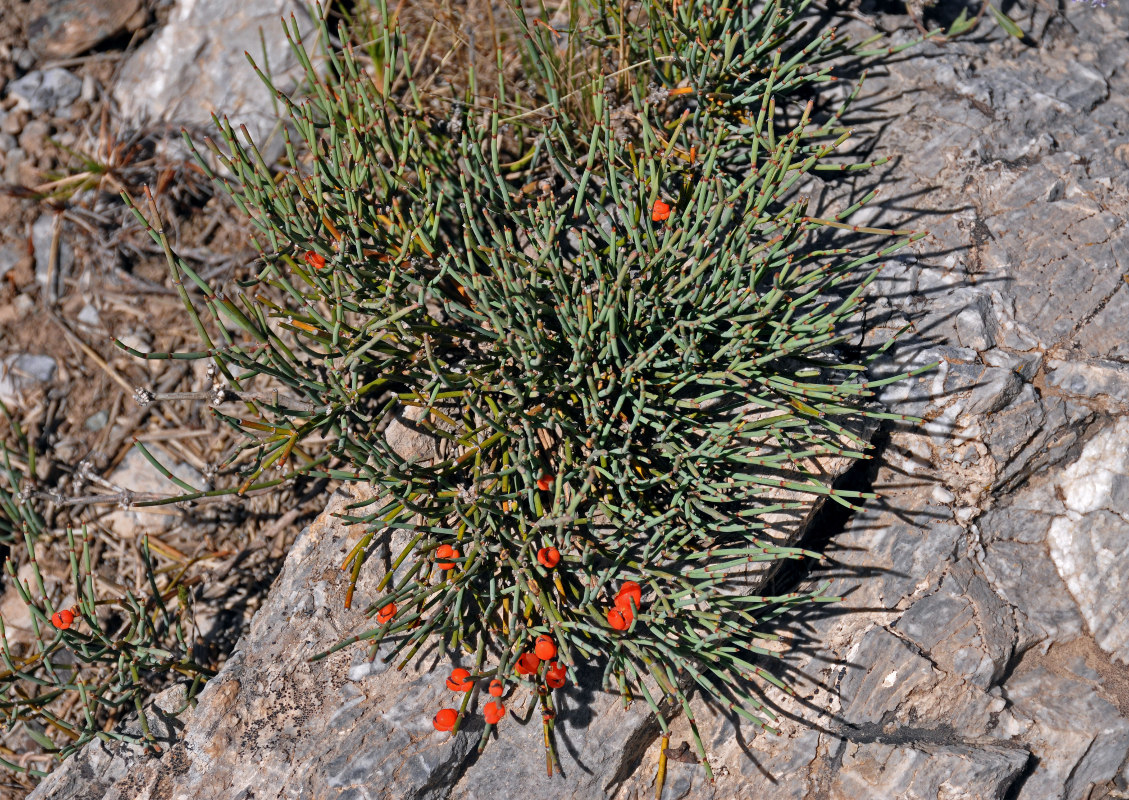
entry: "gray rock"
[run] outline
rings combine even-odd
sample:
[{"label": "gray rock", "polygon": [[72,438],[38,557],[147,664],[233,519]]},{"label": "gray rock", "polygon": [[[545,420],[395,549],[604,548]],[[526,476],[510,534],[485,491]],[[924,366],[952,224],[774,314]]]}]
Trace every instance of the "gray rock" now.
[{"label": "gray rock", "polygon": [[0,248],[0,280],[23,259],[16,246],[3,245]]},{"label": "gray rock", "polygon": [[1123,664],[1129,665],[1129,620],[1125,612],[1129,605],[1129,452],[1129,417],[1122,418],[1089,440],[1078,458],[1056,478],[1057,494],[1062,497],[1063,512],[1052,520],[1047,536],[1051,557],[1085,620],[1089,631],[1099,646]]},{"label": "gray rock", "polygon": [[27,29],[29,48],[42,58],[53,59],[67,58],[84,52],[100,42],[122,31],[131,17],[141,9],[141,0],[49,0],[46,12],[31,21]]},{"label": "gray rock", "polygon": [[906,307],[914,297],[918,289],[921,268],[913,256],[891,259],[882,263],[879,274],[872,284],[872,291],[875,296],[885,298],[897,307]]},{"label": "gray rock", "polygon": [[18,147],[18,140],[10,134],[6,133],[0,133],[0,165],[6,165],[9,153]]},{"label": "gray rock", "polygon": [[97,431],[103,429],[109,421],[109,411],[104,409],[97,412],[86,419],[84,423],[84,428],[89,431]]},{"label": "gray rock", "polygon": [[1038,353],[1023,353],[1019,354],[1011,353],[1001,349],[994,348],[982,354],[983,362],[989,366],[1009,369],[1018,373],[1023,380],[1028,381],[1033,379],[1042,363],[1042,356]]},{"label": "gray rock", "polygon": [[[535,710],[532,722],[519,729],[510,728],[475,761],[450,791],[449,796],[477,800],[488,800],[497,796],[499,788],[496,777],[505,774],[520,776],[521,794],[529,798],[553,798],[560,790],[563,779],[574,797],[601,797],[609,795],[624,778],[632,773],[644,759],[659,730],[650,712],[641,701],[624,710],[618,697],[574,688],[556,693],[561,701],[556,727],[558,754],[561,760],[561,775],[547,776],[543,732]],[[584,675],[589,686],[599,685],[599,671],[590,670]]]},{"label": "gray rock", "polygon": [[1074,664],[1075,675],[1067,670],[1050,671],[1040,665],[1008,682],[1007,694],[1017,713],[1028,716],[1033,724],[1025,739],[1029,742],[1033,755],[1038,759],[1032,772],[1023,783],[1016,800],[1083,800],[1090,796],[1091,788],[1114,778],[1129,752],[1129,721],[1119,714],[1117,707],[1100,695],[1092,674]]},{"label": "gray rock", "polygon": [[1031,641],[1070,641],[1083,631],[1083,619],[1047,553],[1045,543],[1033,544],[1014,541],[997,541],[991,546],[983,559],[994,589],[1011,604],[1022,611],[1022,618],[1018,624],[1022,626],[1025,639]]},{"label": "gray rock", "polygon": [[950,363],[946,361],[939,367],[937,375],[943,378],[944,384],[944,391],[949,394],[953,394],[974,389],[980,381],[985,371],[982,365],[975,363]]},{"label": "gray rock", "polygon": [[984,292],[961,284],[957,273],[941,274],[934,272],[923,272],[921,280],[922,287],[921,294],[930,299],[917,330],[932,340],[964,347],[977,351],[986,350],[994,346],[998,326],[991,301]]},{"label": "gray rock", "polygon": [[0,365],[0,400],[10,406],[22,407],[25,395],[38,385],[49,382],[54,378],[57,368],[55,360],[49,356],[32,354],[15,354],[5,357]]},{"label": "gray rock", "polygon": [[[131,449],[107,480],[127,493],[124,498],[128,503],[132,495],[143,495],[166,496],[185,493],[183,489],[161,474],[138,449]],[[171,505],[158,505],[131,509],[121,508],[114,510],[103,518],[102,523],[123,539],[130,540],[146,532],[168,530],[180,520],[181,512]],[[172,459],[160,449],[150,446],[149,451],[176,477],[194,487],[203,487],[204,480],[199,472],[190,466]]]},{"label": "gray rock", "polygon": [[53,68],[48,70],[30,72],[8,85],[8,94],[16,99],[18,108],[27,110],[34,114],[50,113],[75,101],[81,95],[82,81],[69,71],[59,68]]},{"label": "gray rock", "polygon": [[17,147],[10,150],[5,154],[4,175],[3,173],[4,182],[13,185],[18,185],[20,182],[20,166],[26,158],[26,153],[21,149]]},{"label": "gray rock", "polygon": [[829,797],[833,800],[857,800],[861,798],[923,798],[981,800],[1002,800],[1010,787],[1023,770],[1029,758],[1027,751],[1007,747],[963,745],[949,746],[900,746],[877,743],[850,743],[843,757],[841,771],[832,785]]},{"label": "gray rock", "polygon": [[956,333],[958,341],[964,346],[980,351],[988,350],[995,345],[995,330],[997,325],[990,301],[981,294],[974,302],[965,306],[956,316]]},{"label": "gray rock", "polygon": [[994,413],[1007,405],[1019,394],[1024,384],[1020,374],[1013,370],[1002,368],[990,367],[983,370],[978,383],[974,388],[964,409],[965,413],[985,415]]},{"label": "gray rock", "polygon": [[1017,641],[1017,636],[1011,608],[992,589],[988,581],[980,574],[969,560],[962,560],[953,565],[936,592],[917,601],[907,609],[896,624],[897,630],[913,641],[936,666],[950,674],[956,674],[985,690],[996,683],[1011,660]]},{"label": "gray rock", "polygon": [[934,514],[941,519],[930,520],[925,527],[919,527],[912,522],[887,520],[889,527],[874,530],[871,538],[875,546],[871,554],[880,558],[888,555],[889,568],[878,580],[883,604],[895,607],[908,592],[919,577],[929,573],[929,565],[945,562],[955,551],[963,530],[958,525],[951,523],[950,510],[938,504],[930,507],[930,512],[924,516],[923,522]]},{"label": "gray rock", "polygon": [[1014,485],[1051,463],[1061,460],[1075,443],[1094,415],[1086,406],[1070,403],[1058,397],[1041,397],[1030,384],[1024,384],[1011,402],[1004,408],[985,418],[985,442],[998,467],[995,485],[999,487]]},{"label": "gray rock", "polygon": [[[1096,361],[1111,360],[1122,364],[1129,363],[1129,336],[1126,335],[1125,320],[1129,318],[1129,285],[1122,283],[1104,305],[1099,308],[1082,329],[1079,344],[1090,358]],[[1111,268],[1123,267],[1125,261],[1120,261],[1117,265],[1111,264]]]},{"label": "gray rock", "polygon": [[251,0],[234,4],[224,0],[180,0],[174,7],[164,28],[139,48],[124,66],[112,91],[124,117],[135,122],[158,120],[191,126],[212,127],[212,114],[217,112],[229,118],[235,128],[244,123],[268,161],[282,151],[281,137],[266,141],[278,124],[270,93],[248,64],[245,53],[251,53],[263,68],[261,29],[265,31],[266,57],[277,88],[285,92],[293,89],[299,66],[285,39],[279,33],[279,19],[295,17],[305,40],[314,28],[305,4],[292,0]]},{"label": "gray rock", "polygon": [[86,303],[75,318],[81,324],[90,327],[99,327],[102,323],[97,309],[92,304]]},{"label": "gray rock", "polygon": [[[954,737],[968,739],[986,734],[994,725],[992,716],[1002,710],[1003,704],[970,686],[956,676],[947,674],[942,665],[932,661],[910,641],[882,627],[872,627],[858,642],[843,668],[839,689],[841,704],[840,718],[845,725],[840,734],[847,738],[857,738],[859,734],[911,737],[944,740]],[[955,651],[951,660],[955,662],[965,656]],[[968,671],[982,667],[979,662]]]},{"label": "gray rock", "polygon": [[844,722],[854,727],[880,725],[894,720],[905,702],[912,695],[927,696],[940,679],[930,662],[899,637],[880,627],[873,627],[859,643],[858,653],[865,653],[865,659],[853,658],[846,663],[839,688]]},{"label": "gray rock", "polygon": [[407,406],[391,420],[385,430],[385,439],[394,452],[405,460],[423,460],[435,458],[438,453],[435,437],[429,435],[427,431],[414,424],[423,416],[424,408],[413,406]]},{"label": "gray rock", "polygon": [[1058,359],[1050,359],[1047,363],[1047,381],[1050,385],[1072,394],[1087,397],[1103,397],[1118,403],[1129,404],[1129,364],[1107,361],[1066,361]]}]

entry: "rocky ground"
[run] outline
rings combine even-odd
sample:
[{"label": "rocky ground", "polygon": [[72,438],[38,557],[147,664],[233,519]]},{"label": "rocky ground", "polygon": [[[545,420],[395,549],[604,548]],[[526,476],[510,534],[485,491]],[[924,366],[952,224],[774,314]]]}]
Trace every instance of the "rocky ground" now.
[{"label": "rocky ground", "polygon": [[[686,720],[676,722],[663,798],[962,798],[1095,800],[1129,796],[1129,360],[1126,220],[1129,208],[1129,9],[1113,2],[1106,9],[1074,4],[1052,16],[1040,7],[1023,23],[1039,46],[1027,46],[984,23],[981,37],[919,47],[870,74],[859,123],[875,133],[860,146],[894,158],[881,180],[882,202],[867,222],[929,229],[913,254],[887,263],[875,289],[868,336],[878,340],[910,325],[878,373],[939,361],[938,370],[889,388],[882,400],[894,411],[926,418],[924,425],[887,425],[875,437],[882,457],[854,468],[843,481],[881,496],[853,515],[827,509],[814,517],[806,537],[829,554],[829,565],[798,580],[829,580],[844,602],[790,619],[786,671],[802,690],[795,700],[772,695],[782,714],[780,736],[755,735],[718,709],[694,707],[717,779],[711,785],[696,760],[683,758]],[[131,748],[96,743],[63,765],[32,794],[37,798],[309,798],[653,797],[659,731],[639,703],[624,711],[616,699],[588,688],[563,689],[559,727],[564,777],[545,778],[539,724],[507,719],[505,735],[478,758],[470,754],[480,733],[473,723],[453,740],[432,730],[429,719],[443,694],[441,654],[398,673],[349,649],[313,665],[306,657],[362,627],[360,612],[340,608],[343,577],[337,566],[357,535],[333,516],[351,498],[340,492],[291,548],[277,580],[232,656],[189,714],[163,720],[168,749],[158,760]],[[153,70],[170,68],[156,32],[131,58]],[[863,4],[854,25],[891,20]],[[178,705],[175,688],[158,701],[167,709]],[[25,373],[47,372],[46,362],[27,362]],[[525,698],[508,701],[520,714]]]},{"label": "rocky ground", "polygon": [[[172,102],[168,93],[207,88],[196,97],[223,102],[265,139],[271,99],[246,65],[245,48],[262,53],[259,26],[276,30],[282,7],[272,4],[264,17],[229,17],[223,54],[209,49],[206,37],[181,25],[181,43],[197,43],[170,58],[167,38],[183,7],[158,0],[0,0],[0,400],[28,433],[37,458],[34,472],[17,488],[46,519],[48,529],[39,541],[39,563],[55,604],[74,603],[64,547],[66,527],[85,525],[95,534],[100,597],[131,590],[143,597],[148,591],[140,557],[142,537],[147,537],[160,569],[183,575],[195,609],[194,650],[202,662],[218,668],[260,602],[302,524],[321,509],[323,484],[308,482],[244,502],[138,508],[129,503],[180,494],[133,446],[140,440],[181,479],[201,488],[221,488],[239,479],[221,466],[237,440],[207,412],[207,400],[191,399],[139,407],[132,397],[138,387],[157,392],[201,392],[211,388],[204,362],[142,361],[114,345],[114,338],[142,353],[193,349],[196,333],[171,281],[163,255],[120,200],[121,191],[140,201],[150,186],[177,250],[209,280],[246,277],[255,258],[245,223],[192,162],[179,139],[182,126],[199,135],[215,106]],[[4,574],[0,600],[7,641],[17,653],[34,635],[29,613]],[[0,753],[25,767],[48,770],[54,762],[16,725],[0,738]],[[0,418],[0,442],[15,451],[14,467],[27,472],[28,462],[6,421]],[[34,783],[13,775],[0,783],[0,796],[23,797]],[[13,558],[24,579],[29,565],[22,543],[0,544],[0,555]],[[274,41],[267,54],[272,64],[285,68],[286,42]],[[200,21],[221,18],[217,8],[197,3]],[[194,58],[210,69],[191,71]],[[239,93],[255,94],[254,109]]]}]

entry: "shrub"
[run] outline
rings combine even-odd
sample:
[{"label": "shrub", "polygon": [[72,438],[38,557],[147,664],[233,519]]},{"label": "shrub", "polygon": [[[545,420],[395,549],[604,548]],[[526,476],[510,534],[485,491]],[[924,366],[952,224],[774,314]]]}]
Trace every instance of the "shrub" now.
[{"label": "shrub", "polygon": [[[367,640],[371,655],[406,662],[432,637],[469,658],[469,676],[451,676],[456,686],[489,678],[532,686],[540,695],[552,770],[552,693],[582,662],[604,663],[605,684],[645,699],[665,732],[672,708],[690,713],[690,692],[700,691],[759,726],[773,718],[758,683],[789,687],[762,664],[773,618],[799,604],[828,599],[818,590],[770,597],[755,592],[779,560],[820,556],[794,547],[783,519],[826,499],[845,504],[866,495],[829,486],[816,469],[825,458],[866,458],[863,420],[889,418],[870,399],[876,386],[905,376],[867,381],[868,354],[843,349],[843,325],[856,314],[877,263],[912,240],[911,232],[852,226],[848,220],[874,193],[828,217],[809,214],[804,193],[817,181],[875,165],[835,156],[848,135],[840,120],[858,86],[833,110],[825,100],[843,58],[869,53],[805,22],[806,0],[571,3],[554,19],[512,5],[512,20],[493,28],[498,57],[488,86],[472,66],[443,92],[420,74],[396,15],[382,2],[333,38],[323,18],[312,50],[291,21],[286,31],[305,73],[306,95],[296,100],[278,92],[290,124],[284,169],[271,169],[253,142],[219,119],[224,144],[196,157],[255,224],[264,263],[256,281],[218,291],[172,253],[153,206],[136,214],[162,247],[203,343],[199,351],[146,357],[211,358],[225,381],[215,398],[242,400],[241,416],[214,411],[246,437],[243,489],[267,484],[270,469],[369,483],[376,496],[350,510],[368,529],[342,565],[354,585],[368,557],[383,542],[398,548],[376,597],[366,598],[375,626],[335,648]],[[401,450],[382,430],[393,418],[431,436],[437,448],[428,458]],[[473,693],[467,692],[454,720],[444,709],[435,726],[456,731]]]}]

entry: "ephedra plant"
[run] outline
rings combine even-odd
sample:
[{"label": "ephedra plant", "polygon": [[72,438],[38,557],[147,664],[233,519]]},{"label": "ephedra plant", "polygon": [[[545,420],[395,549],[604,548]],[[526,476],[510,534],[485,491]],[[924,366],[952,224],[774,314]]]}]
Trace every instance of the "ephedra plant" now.
[{"label": "ephedra plant", "polygon": [[[404,664],[434,639],[467,664],[447,680],[456,693],[490,684],[482,746],[505,717],[505,697],[520,683],[540,694],[550,772],[554,764],[552,690],[577,680],[578,664],[602,665],[605,686],[649,704],[663,729],[698,691],[759,726],[772,725],[764,686],[790,690],[766,665],[773,618],[800,604],[827,599],[818,592],[765,596],[756,593],[772,563],[819,555],[798,549],[780,520],[824,500],[848,504],[864,495],[829,486],[815,468],[825,458],[866,458],[865,419],[886,417],[871,399],[881,381],[867,380],[867,355],[844,358],[844,324],[856,314],[877,263],[914,239],[912,232],[852,227],[850,217],[872,194],[822,217],[808,211],[805,188],[872,165],[836,155],[849,134],[839,120],[858,86],[829,109],[824,98],[836,85],[835,65],[866,52],[804,22],[807,0],[641,2],[574,1],[554,10],[514,4],[490,26],[497,59],[453,76],[424,73],[416,61],[433,29],[412,40],[384,2],[361,10],[333,37],[324,19],[310,48],[293,21],[286,30],[305,75],[301,97],[277,93],[289,121],[283,168],[272,168],[245,134],[219,119],[223,142],[197,158],[256,225],[263,264],[257,279],[230,292],[219,292],[172,252],[152,204],[134,211],[164,251],[202,341],[197,351],[155,357],[211,358],[223,380],[219,399],[241,399],[241,415],[217,413],[246,437],[239,491],[301,473],[369,484],[374,499],[352,505],[349,519],[368,528],[341,566],[355,582],[377,546],[393,543],[392,566],[367,604],[373,627],[334,648],[367,643],[370,655]],[[399,452],[382,431],[392,416],[434,438],[434,456]],[[437,709],[436,728],[457,731],[478,692],[465,691],[460,708]]]},{"label": "ephedra plant", "polygon": [[[184,706],[191,702],[212,671],[194,659],[187,568],[156,567],[146,539],[142,541],[139,554],[144,584],[130,590],[96,573],[92,532],[67,530],[64,543],[53,537],[44,519],[42,503],[32,498],[27,490],[29,475],[35,475],[36,444],[1,401],[0,420],[7,426],[14,448],[0,440],[0,545],[6,549],[5,578],[15,595],[4,607],[5,616],[0,616],[0,724],[11,737],[0,745],[0,765],[9,770],[42,778],[48,772],[32,765],[69,756],[94,739],[142,744],[153,752],[160,752],[144,706],[154,692],[177,682],[185,687]],[[39,749],[17,752],[4,745],[23,735]],[[119,724],[132,714],[138,718],[133,726]],[[41,561],[47,554],[55,569],[47,570]]]}]

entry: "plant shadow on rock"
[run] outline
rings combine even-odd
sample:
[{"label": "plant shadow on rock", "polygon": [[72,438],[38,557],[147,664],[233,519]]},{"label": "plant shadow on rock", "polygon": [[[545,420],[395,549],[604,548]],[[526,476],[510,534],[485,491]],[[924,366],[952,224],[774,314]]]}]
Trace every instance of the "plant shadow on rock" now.
[{"label": "plant shadow on rock", "polygon": [[[913,0],[907,3],[902,0],[863,0],[858,5],[858,11],[863,14],[903,17],[911,13],[918,23],[927,30],[942,33],[948,29],[963,16],[967,21],[980,17],[980,22],[976,29],[961,36],[962,40],[985,41],[993,34],[996,24],[988,7],[989,0],[937,0],[933,2]],[[992,4],[1006,15],[1014,9],[1023,7],[1015,0],[1002,0]],[[1025,39],[1026,44],[1032,43]]]},{"label": "plant shadow on rock", "polygon": [[[779,702],[769,690],[750,684],[748,690],[757,692],[758,699],[778,717],[833,737],[852,738],[853,725],[812,701],[817,691],[834,695],[835,689],[813,673],[819,664],[842,663],[828,652],[819,631],[826,631],[828,622],[837,618],[888,610],[883,608],[845,607],[837,603],[803,606],[779,618],[774,628],[788,643],[787,651],[777,659],[753,655],[750,660],[772,670],[796,692],[788,695],[789,703]],[[886,567],[837,560],[835,538],[851,526],[859,511],[826,502],[810,521],[798,546],[824,554],[825,561],[792,562],[785,565],[772,577],[765,591],[775,593],[810,591],[811,587],[832,580],[839,586],[857,585],[884,575],[904,576]],[[889,426],[882,426],[873,440],[876,449],[873,460],[858,462],[840,478],[838,486],[862,492],[871,491],[889,444]],[[699,698],[714,714],[728,722],[718,737],[732,736],[748,760],[767,779],[774,780],[771,770],[761,763],[748,735],[748,726],[739,716],[710,698]],[[879,498],[866,501],[868,513],[880,510],[898,514],[897,508]],[[848,588],[840,593],[845,598],[857,589]],[[914,517],[919,523],[922,516],[918,512]]]}]

